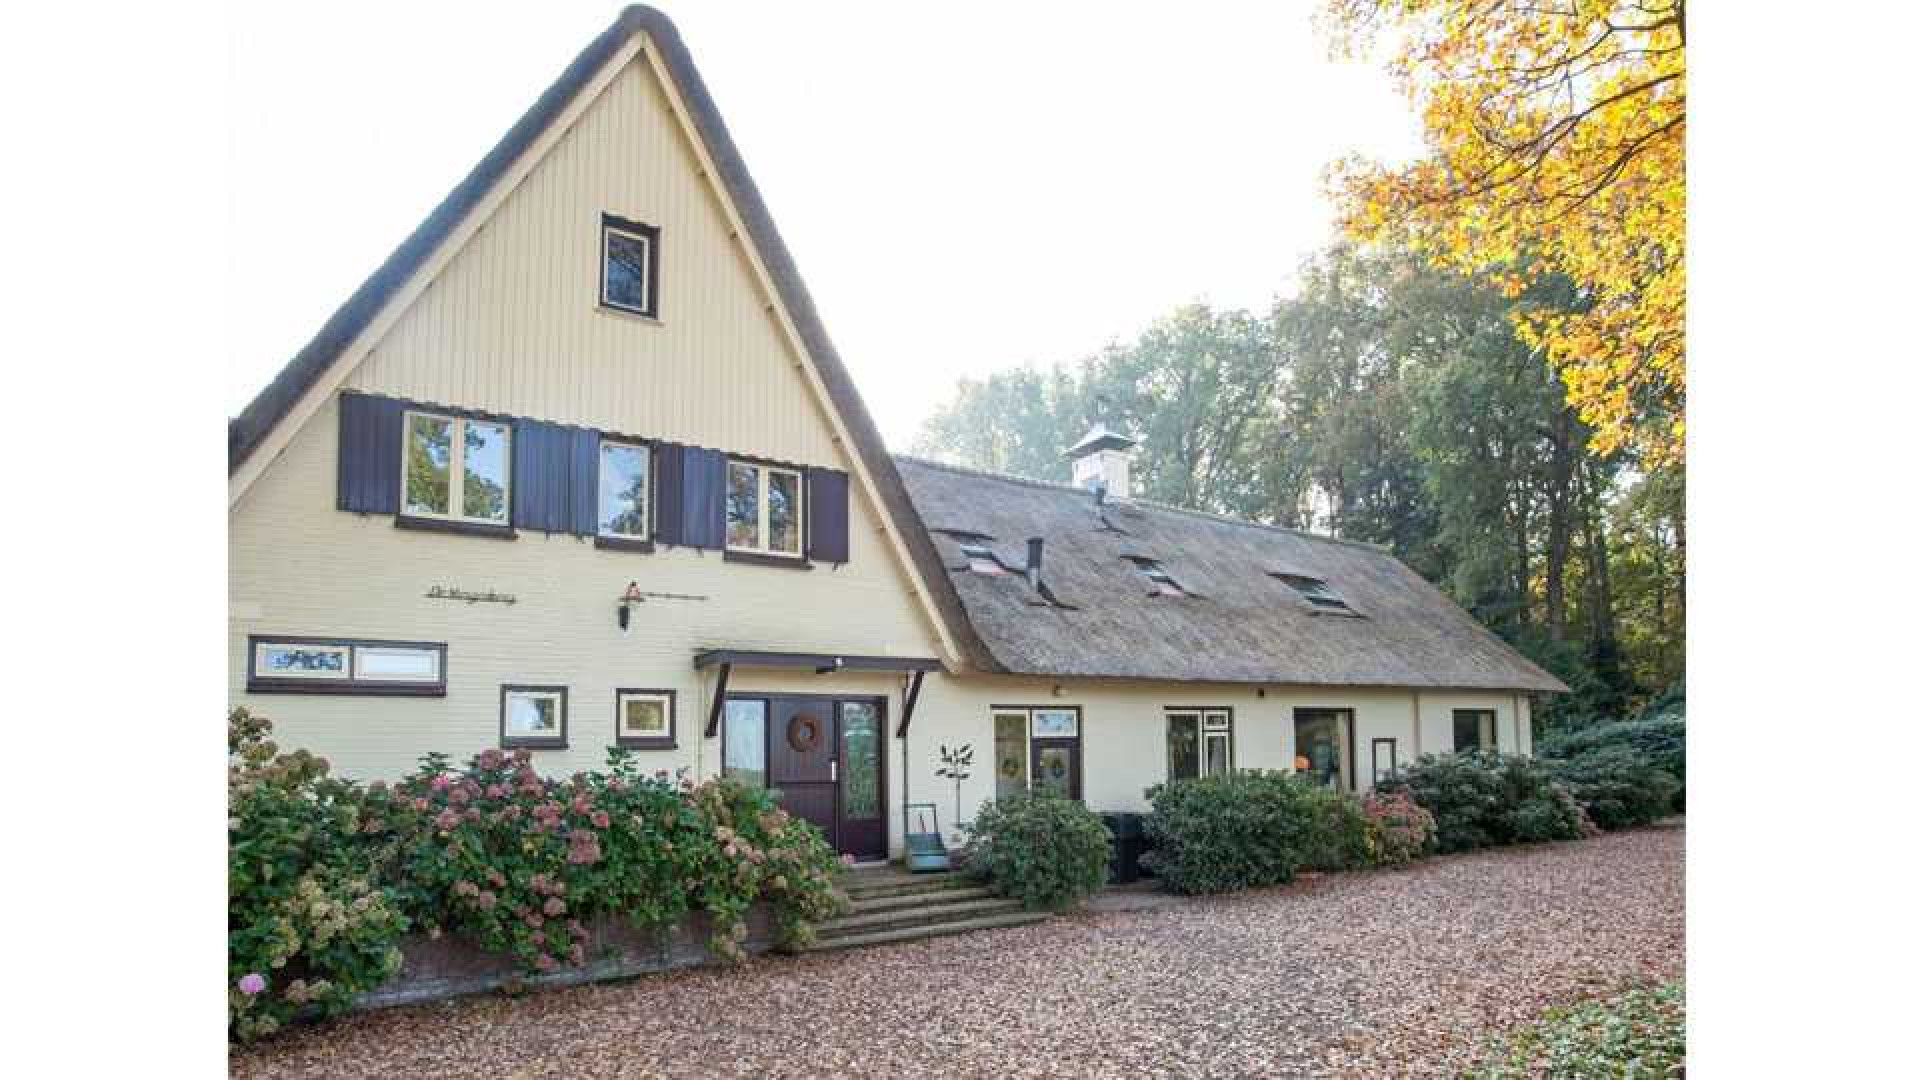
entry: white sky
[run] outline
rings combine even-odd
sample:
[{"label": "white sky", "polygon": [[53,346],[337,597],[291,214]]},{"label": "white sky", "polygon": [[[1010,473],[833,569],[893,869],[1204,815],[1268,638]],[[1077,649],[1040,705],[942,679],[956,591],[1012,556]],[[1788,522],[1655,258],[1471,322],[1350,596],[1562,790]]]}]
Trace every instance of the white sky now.
[{"label": "white sky", "polygon": [[[774,214],[837,344],[891,446],[901,450],[959,376],[1084,357],[1186,301],[1258,307],[1289,286],[1299,261],[1331,238],[1331,210],[1320,189],[1323,166],[1347,152],[1401,159],[1417,150],[1416,120],[1378,67],[1330,62],[1309,1],[1164,5],[974,2],[942,5],[812,0],[660,2],[680,29]],[[228,411],[238,411],[619,10],[619,4],[558,0],[535,3],[337,0],[324,5],[258,2],[232,8],[232,325]]]}]

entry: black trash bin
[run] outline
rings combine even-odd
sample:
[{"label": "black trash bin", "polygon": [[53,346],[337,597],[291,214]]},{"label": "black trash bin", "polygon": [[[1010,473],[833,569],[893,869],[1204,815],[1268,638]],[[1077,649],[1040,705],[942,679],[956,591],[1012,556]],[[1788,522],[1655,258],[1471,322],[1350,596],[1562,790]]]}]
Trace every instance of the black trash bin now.
[{"label": "black trash bin", "polygon": [[1140,858],[1145,846],[1143,815],[1136,813],[1109,813],[1101,816],[1113,836],[1109,869],[1109,884],[1130,884],[1141,878]]}]

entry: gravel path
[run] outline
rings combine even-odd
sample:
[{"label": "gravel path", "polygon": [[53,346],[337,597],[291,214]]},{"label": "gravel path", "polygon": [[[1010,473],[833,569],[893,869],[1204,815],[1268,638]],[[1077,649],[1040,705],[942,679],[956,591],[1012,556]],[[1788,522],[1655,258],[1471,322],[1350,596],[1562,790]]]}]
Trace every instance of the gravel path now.
[{"label": "gravel path", "polygon": [[739,971],[698,970],[511,999],[488,997],[351,1017],[233,1055],[233,1074],[242,1077],[967,1076],[1454,1076],[1490,1031],[1530,1019],[1545,1005],[1588,995],[1632,978],[1676,978],[1683,970],[1683,829],[1659,826],[1570,844],[1428,860],[1408,870],[1327,876],[1285,887],[1125,913],[1082,914],[1028,927],[839,954],[764,958]]}]

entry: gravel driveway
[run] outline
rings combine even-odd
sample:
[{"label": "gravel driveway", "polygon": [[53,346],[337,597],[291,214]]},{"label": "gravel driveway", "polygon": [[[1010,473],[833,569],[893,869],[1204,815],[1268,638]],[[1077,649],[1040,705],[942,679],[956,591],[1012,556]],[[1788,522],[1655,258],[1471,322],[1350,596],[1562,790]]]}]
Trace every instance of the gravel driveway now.
[{"label": "gravel driveway", "polygon": [[233,1073],[245,1077],[971,1076],[1453,1075],[1492,1030],[1530,1019],[1543,1005],[1590,994],[1634,977],[1676,978],[1683,970],[1683,829],[1658,826],[1571,844],[1427,860],[1408,870],[1328,876],[1283,887],[1132,912],[1077,915],[1027,927],[837,954],[765,958],[740,971],[699,970],[538,994],[516,1001],[490,997],[349,1017],[233,1056]]}]

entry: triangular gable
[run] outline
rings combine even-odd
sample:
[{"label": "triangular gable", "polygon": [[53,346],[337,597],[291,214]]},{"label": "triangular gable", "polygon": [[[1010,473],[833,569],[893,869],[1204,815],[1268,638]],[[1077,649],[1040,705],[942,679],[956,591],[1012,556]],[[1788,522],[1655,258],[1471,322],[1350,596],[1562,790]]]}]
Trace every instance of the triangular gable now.
[{"label": "triangular gable", "polygon": [[483,159],[323,326],[319,332],[229,425],[229,506],[234,506],[291,438],[338,389],[375,344],[624,68],[639,56],[659,81],[733,227],[745,237],[748,258],[833,430],[834,440],[849,448],[854,475],[880,513],[889,542],[950,658],[987,671],[997,667],[971,628],[869,414],[824,328],[796,267],[700,75],[670,19],[650,7],[630,6],[584,50]]}]

